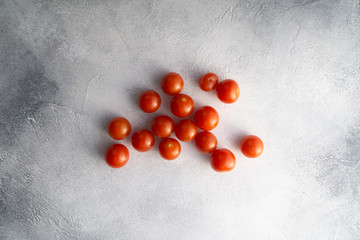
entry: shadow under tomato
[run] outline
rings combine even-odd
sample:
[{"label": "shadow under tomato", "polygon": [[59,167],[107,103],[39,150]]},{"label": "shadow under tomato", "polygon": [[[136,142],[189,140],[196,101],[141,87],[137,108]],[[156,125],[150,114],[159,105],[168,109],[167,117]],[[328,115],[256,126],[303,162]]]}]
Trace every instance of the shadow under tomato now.
[{"label": "shadow under tomato", "polygon": [[108,148],[112,145],[117,143],[119,142],[113,141],[111,140],[109,136],[109,139],[99,142],[98,143],[95,148],[96,154],[99,158],[99,160],[104,161],[105,164],[105,155]]},{"label": "shadow under tomato", "polygon": [[231,142],[235,145],[233,146],[239,147],[240,145],[241,140],[246,136],[248,135],[247,133],[243,131],[239,131],[239,133],[236,133],[238,134],[232,136],[231,138]]},{"label": "shadow under tomato", "polygon": [[108,125],[111,120],[117,117],[121,117],[121,116],[111,112],[107,112],[109,113],[105,113],[98,119],[97,120],[98,124],[97,124],[99,128],[100,128],[102,133],[98,139],[90,140],[93,144],[89,150],[94,152],[99,158],[102,162],[104,160],[106,151],[111,145],[116,143],[117,141],[112,139],[108,134]]},{"label": "shadow under tomato", "polygon": [[211,153],[210,154],[208,153],[203,153],[198,150],[196,146],[195,140],[190,141],[192,142],[181,142],[181,144],[189,144],[190,146],[191,151],[193,152],[197,152],[196,155],[197,159],[201,160],[199,161],[205,161],[203,162],[209,163],[210,159]]},{"label": "shadow under tomato", "polygon": [[142,93],[148,90],[153,90],[149,87],[150,88],[138,87],[134,87],[130,89],[127,90],[131,104],[134,108],[139,108],[139,98]]},{"label": "shadow under tomato", "polygon": [[193,74],[192,78],[193,78],[191,82],[192,83],[194,87],[196,87],[200,89],[199,86],[199,80],[202,76],[206,74],[206,72],[197,72]]},{"label": "shadow under tomato", "polygon": [[108,133],[108,125],[112,119],[119,117],[124,117],[114,113],[104,113],[99,119],[99,126],[103,132]]},{"label": "shadow under tomato", "polygon": [[172,70],[162,69],[155,71],[151,73],[151,78],[153,81],[153,85],[155,86],[159,86],[161,89],[161,82],[163,78],[167,73],[172,72],[173,72]]}]

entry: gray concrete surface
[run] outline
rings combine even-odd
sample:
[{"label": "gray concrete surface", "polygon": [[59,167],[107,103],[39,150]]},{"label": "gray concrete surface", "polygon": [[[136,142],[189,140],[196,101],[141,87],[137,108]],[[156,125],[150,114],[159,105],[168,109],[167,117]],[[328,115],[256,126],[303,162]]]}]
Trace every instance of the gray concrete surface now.
[{"label": "gray concrete surface", "polygon": [[[242,0],[184,1],[70,1],[0,0],[0,239],[193,239],[356,240],[360,239],[360,40],[360,0],[310,0],[246,1]],[[184,92],[193,96],[197,107],[208,104],[220,112],[220,124],[215,130],[220,146],[230,148],[237,156],[237,167],[229,174],[218,174],[211,169],[207,156],[197,152],[192,143],[182,143],[183,152],[177,160],[170,162],[161,159],[156,149],[146,153],[134,152],[129,139],[121,142],[129,147],[131,158],[124,168],[117,170],[107,167],[103,156],[107,147],[114,142],[106,134],[106,124],[113,116],[124,116],[130,120],[134,129],[147,128],[155,115],[169,112],[169,98],[161,92],[159,81],[162,75],[170,70],[180,73],[185,81]],[[197,86],[197,78],[208,71],[216,72],[222,79],[233,78],[239,83],[241,94],[239,101],[231,105],[221,104],[213,93],[203,93]],[[237,148],[238,139],[245,134],[256,134],[263,138],[266,150],[259,159],[246,159]],[[157,114],[150,115],[141,112],[136,105],[137,96],[143,89],[153,89],[161,93],[163,105]]]}]

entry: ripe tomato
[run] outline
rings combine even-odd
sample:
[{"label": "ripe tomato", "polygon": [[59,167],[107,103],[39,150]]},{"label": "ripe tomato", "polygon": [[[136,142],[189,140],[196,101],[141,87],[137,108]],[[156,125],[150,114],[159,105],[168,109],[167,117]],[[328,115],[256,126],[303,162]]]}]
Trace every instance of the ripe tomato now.
[{"label": "ripe tomato", "polygon": [[149,131],[145,129],[143,129],[134,133],[132,137],[132,144],[135,149],[140,152],[145,152],[149,150],[153,147],[155,140],[155,139],[152,133]]},{"label": "ripe tomato", "polygon": [[254,135],[248,135],[241,140],[240,144],[240,148],[242,152],[246,157],[251,158],[255,158],[261,155],[263,151],[264,147],[264,145],[261,139],[258,137]]},{"label": "ripe tomato", "polygon": [[174,96],[170,104],[172,113],[176,116],[182,118],[188,117],[193,111],[194,109],[194,103],[191,97],[187,95],[183,94],[179,94]]},{"label": "ripe tomato", "polygon": [[178,74],[173,72],[170,72],[163,77],[161,84],[161,86],[163,90],[166,94],[173,95],[179,94],[183,88],[183,81],[182,77]]},{"label": "ripe tomato", "polygon": [[239,87],[235,80],[228,79],[219,83],[217,87],[216,86],[217,95],[220,100],[225,103],[232,103],[236,101],[239,97],[240,93]]},{"label": "ripe tomato", "polygon": [[139,98],[139,106],[143,111],[147,113],[151,113],[157,111],[159,108],[161,104],[161,99],[158,93],[152,90],[149,90],[142,93]]},{"label": "ripe tomato", "polygon": [[202,107],[195,112],[195,124],[201,129],[207,131],[209,131],[213,129],[218,125],[219,121],[219,116],[216,110],[213,108],[209,106],[206,106]]},{"label": "ripe tomato", "polygon": [[166,138],[170,136],[173,132],[175,127],[174,121],[169,117],[165,115],[161,115],[153,119],[151,127],[153,133],[158,137],[162,138]]},{"label": "ripe tomato", "polygon": [[191,141],[196,137],[197,133],[197,128],[193,121],[192,121],[188,119],[183,119],[185,120],[181,120],[176,126],[175,129],[175,133],[177,137],[179,140],[187,142],[187,141]]},{"label": "ripe tomato", "polygon": [[128,161],[129,157],[129,152],[125,145],[119,144],[115,144],[108,148],[108,149],[105,156],[106,161],[108,165],[114,168],[119,168],[124,166]]},{"label": "ripe tomato", "polygon": [[131,131],[131,127],[130,123],[127,119],[120,117],[112,119],[108,126],[108,132],[111,137],[116,140],[120,140],[125,138],[129,135]]},{"label": "ripe tomato", "polygon": [[198,149],[200,151],[204,153],[210,153],[214,151],[216,149],[217,145],[217,139],[215,135],[210,132],[206,131],[205,131],[198,133],[195,139],[196,146]]},{"label": "ripe tomato", "polygon": [[200,88],[204,91],[210,91],[215,89],[218,84],[219,79],[217,75],[213,73],[208,73],[204,75],[199,79],[199,84]]},{"label": "ripe tomato", "polygon": [[236,163],[236,159],[234,155],[230,150],[226,149],[216,149],[212,154],[210,160],[211,165],[214,170],[218,172],[223,172],[230,171],[234,168]]},{"label": "ripe tomato", "polygon": [[159,152],[162,158],[163,158],[167,160],[171,160],[176,159],[179,155],[181,151],[181,146],[179,142],[175,139],[171,138],[166,138],[162,140],[159,145]]}]

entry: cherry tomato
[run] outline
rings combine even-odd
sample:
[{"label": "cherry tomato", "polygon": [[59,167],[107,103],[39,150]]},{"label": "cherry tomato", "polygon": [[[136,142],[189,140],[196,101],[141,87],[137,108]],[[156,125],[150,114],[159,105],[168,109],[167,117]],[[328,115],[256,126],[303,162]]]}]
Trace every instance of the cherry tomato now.
[{"label": "cherry tomato", "polygon": [[132,144],[135,149],[140,152],[145,152],[149,150],[153,147],[155,140],[155,139],[152,133],[149,131],[145,129],[143,129],[134,133],[132,137]]},{"label": "cherry tomato", "polygon": [[226,103],[232,103],[236,101],[239,97],[240,93],[239,87],[235,80],[228,79],[219,83],[216,88],[218,98],[223,102]]},{"label": "cherry tomato", "polygon": [[178,74],[173,72],[170,72],[163,77],[162,81],[161,86],[163,90],[166,94],[173,95],[179,94],[183,88],[183,81],[182,77]]},{"label": "cherry tomato", "polygon": [[153,133],[158,137],[162,138],[166,138],[170,136],[174,131],[175,125],[174,121],[169,117],[165,115],[161,115],[161,116],[156,117],[152,122],[151,128]]},{"label": "cherry tomato", "polygon": [[108,126],[108,132],[111,137],[116,140],[120,140],[125,138],[130,134],[131,130],[131,126],[130,122],[127,119],[120,117],[111,120]]},{"label": "cherry tomato", "polygon": [[159,150],[161,157],[167,160],[173,160],[177,158],[180,154],[181,150],[181,146],[179,142],[176,139],[172,138],[166,138],[162,140],[159,145]]},{"label": "cherry tomato", "polygon": [[124,166],[128,161],[129,157],[129,152],[125,145],[119,144],[115,144],[108,148],[108,149],[105,156],[106,161],[108,165],[114,168],[120,168]]},{"label": "cherry tomato", "polygon": [[218,125],[219,121],[219,116],[216,110],[213,108],[209,106],[206,106],[202,107],[195,112],[195,124],[201,129],[207,131],[209,131],[213,129]]},{"label": "cherry tomato", "polygon": [[193,121],[192,121],[188,119],[183,119],[185,120],[181,120],[176,126],[175,129],[175,133],[177,137],[179,140],[187,142],[187,141],[191,141],[196,137],[197,133],[197,128]]},{"label": "cherry tomato", "polygon": [[222,148],[224,149],[218,149],[213,152],[210,159],[210,162],[213,169],[218,172],[223,172],[230,171],[234,168],[236,163],[236,159],[234,155],[230,150],[226,149]]},{"label": "cherry tomato", "polygon": [[188,117],[193,111],[194,109],[194,103],[191,97],[187,95],[183,94],[179,94],[174,96],[170,104],[172,113],[176,116],[182,118]]},{"label": "cherry tomato", "polygon": [[143,111],[147,113],[151,113],[157,111],[159,108],[161,104],[161,99],[158,93],[152,90],[149,90],[142,93],[139,98],[139,106]]},{"label": "cherry tomato", "polygon": [[200,151],[204,153],[210,153],[214,151],[216,149],[217,145],[217,139],[215,135],[210,132],[206,131],[205,131],[198,133],[195,139],[196,146],[198,149]]},{"label": "cherry tomato", "polygon": [[208,73],[204,75],[199,79],[199,84],[200,88],[204,91],[210,91],[215,89],[218,84],[219,79],[217,75],[213,73]]},{"label": "cherry tomato", "polygon": [[240,148],[242,152],[246,157],[251,158],[255,158],[261,155],[263,151],[264,147],[264,145],[261,139],[258,137],[254,135],[248,135],[241,140],[240,144]]}]

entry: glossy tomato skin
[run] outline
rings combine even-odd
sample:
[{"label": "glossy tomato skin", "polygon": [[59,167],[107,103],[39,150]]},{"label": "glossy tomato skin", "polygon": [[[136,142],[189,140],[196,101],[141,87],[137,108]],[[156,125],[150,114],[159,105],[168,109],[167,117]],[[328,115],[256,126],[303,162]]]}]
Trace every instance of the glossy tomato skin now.
[{"label": "glossy tomato skin", "polygon": [[164,115],[162,115],[153,119],[151,127],[152,131],[155,135],[156,136],[162,138],[166,138],[170,136],[174,131],[175,125],[174,121],[168,116]]},{"label": "glossy tomato skin", "polygon": [[182,118],[188,117],[193,111],[194,109],[194,104],[193,99],[189,96],[185,94],[177,94],[179,95],[175,95],[172,100],[170,105],[172,113],[176,116]]},{"label": "glossy tomato skin", "polygon": [[125,138],[130,134],[131,130],[131,125],[129,121],[125,118],[121,117],[119,117],[111,120],[108,126],[108,132],[111,137],[116,140],[121,140]]},{"label": "glossy tomato skin", "polygon": [[149,130],[143,129],[134,133],[132,137],[132,144],[135,150],[139,151],[140,152],[145,152],[151,149],[153,146],[155,142],[155,139],[153,135]]},{"label": "glossy tomato skin", "polygon": [[217,85],[216,90],[218,98],[223,102],[228,104],[234,102],[239,98],[240,92],[238,84],[234,80],[230,79],[228,79],[223,81],[222,81]]},{"label": "glossy tomato skin", "polygon": [[107,151],[105,157],[105,159],[107,163],[110,167],[116,168],[120,168],[124,166],[128,161],[129,157],[129,152],[125,145],[119,144],[115,144],[111,146],[110,146]]},{"label": "glossy tomato skin", "polygon": [[161,86],[164,92],[169,95],[175,95],[180,93],[183,88],[183,84],[184,85],[182,77],[178,74],[173,72],[170,72],[163,77],[161,84]]},{"label": "glossy tomato skin", "polygon": [[203,132],[198,133],[195,139],[196,146],[200,152],[207,153],[211,153],[216,150],[217,144],[217,139],[215,135],[210,132],[206,131],[201,131]]},{"label": "glossy tomato skin", "polygon": [[203,107],[202,107],[195,112],[195,124],[201,129],[207,131],[209,131],[213,129],[218,125],[219,121],[219,115],[215,109],[209,106],[205,106]]},{"label": "glossy tomato skin", "polygon": [[177,158],[180,154],[181,150],[181,146],[179,142],[176,139],[172,138],[166,138],[162,140],[159,145],[159,152],[162,158],[166,159],[167,160],[173,160]]},{"label": "glossy tomato skin", "polygon": [[185,120],[181,120],[176,126],[175,129],[175,133],[178,139],[185,142],[191,141],[196,137],[197,133],[197,128],[194,122],[188,119],[183,119]]},{"label": "glossy tomato skin", "polygon": [[258,137],[254,135],[248,135],[241,140],[240,144],[240,148],[242,152],[246,157],[251,158],[255,158],[261,155],[263,151],[264,147],[263,141]]},{"label": "glossy tomato skin", "polygon": [[202,90],[207,92],[213,90],[217,87],[219,80],[218,76],[216,74],[212,73],[208,73],[204,75],[199,79],[199,85]]},{"label": "glossy tomato skin", "polygon": [[222,149],[218,149],[213,152],[210,159],[210,162],[213,169],[218,172],[225,172],[230,171],[234,168],[236,164],[236,160],[235,155],[229,150],[224,148]]},{"label": "glossy tomato skin", "polygon": [[139,106],[143,111],[147,113],[151,113],[157,111],[159,108],[161,104],[161,98],[158,93],[152,90],[147,90],[140,95],[139,100]]}]

